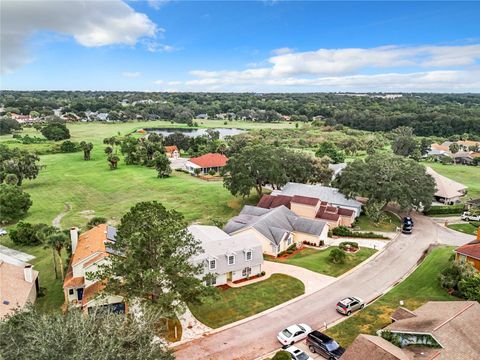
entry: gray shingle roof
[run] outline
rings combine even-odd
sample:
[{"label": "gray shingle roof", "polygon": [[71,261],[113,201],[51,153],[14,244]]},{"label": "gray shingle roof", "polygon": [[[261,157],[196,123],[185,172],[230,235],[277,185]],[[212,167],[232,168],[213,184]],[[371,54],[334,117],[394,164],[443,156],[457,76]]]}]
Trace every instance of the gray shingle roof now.
[{"label": "gray shingle roof", "polygon": [[298,195],[317,198],[321,200],[335,205],[342,206],[352,207],[360,209],[362,204],[354,199],[349,199],[336,188],[318,185],[313,185],[289,182],[278,193],[283,195],[287,195],[291,196]]},{"label": "gray shingle roof", "polygon": [[284,206],[271,209],[267,209],[246,205],[242,210],[239,215],[231,219],[224,228],[225,232],[231,234],[248,227],[252,227],[274,243],[278,245],[285,235],[285,234],[293,231],[297,231],[315,235],[320,235],[326,225],[324,221],[302,218],[300,217]]}]

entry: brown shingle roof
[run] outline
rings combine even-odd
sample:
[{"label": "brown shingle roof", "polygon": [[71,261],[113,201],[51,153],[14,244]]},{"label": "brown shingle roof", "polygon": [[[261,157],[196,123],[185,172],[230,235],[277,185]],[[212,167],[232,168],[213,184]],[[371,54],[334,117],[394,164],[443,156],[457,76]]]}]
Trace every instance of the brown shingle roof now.
[{"label": "brown shingle roof", "polygon": [[416,317],[400,320],[393,323],[383,329],[398,333],[411,333],[430,334],[440,345],[442,349],[435,360],[444,359],[452,360],[477,359],[480,352],[480,343],[478,340],[478,334],[480,327],[480,303],[473,301],[430,301],[414,311]]},{"label": "brown shingle roof", "polygon": [[457,253],[480,260],[480,240],[475,240],[471,242],[462,246],[461,246],[455,250]]},{"label": "brown shingle roof", "polygon": [[270,208],[274,208],[282,206],[282,205],[290,209],[291,196],[279,195],[278,196],[274,196],[274,198],[271,203]]},{"label": "brown shingle roof", "polygon": [[268,195],[263,195],[261,199],[259,201],[257,205],[257,207],[266,208],[264,209],[269,209],[273,200],[274,196]]},{"label": "brown shingle roof", "polygon": [[338,208],[338,212],[337,213],[342,216],[351,216],[355,213],[354,210],[343,208]]},{"label": "brown shingle roof", "polygon": [[340,360],[409,360],[409,358],[403,350],[384,339],[378,336],[360,334],[348,348],[345,353],[341,356]]},{"label": "brown shingle roof", "polygon": [[318,198],[309,197],[297,195],[294,195],[291,201],[292,202],[302,204],[304,205],[315,206],[318,204],[319,200]]},{"label": "brown shingle roof", "polygon": [[398,307],[390,317],[392,320],[396,321],[414,317],[417,316],[413,312],[403,307]]},{"label": "brown shingle roof", "polygon": [[319,216],[318,217],[318,213],[316,217],[316,218],[324,220],[333,221],[337,221],[341,215],[327,212],[325,212]]}]

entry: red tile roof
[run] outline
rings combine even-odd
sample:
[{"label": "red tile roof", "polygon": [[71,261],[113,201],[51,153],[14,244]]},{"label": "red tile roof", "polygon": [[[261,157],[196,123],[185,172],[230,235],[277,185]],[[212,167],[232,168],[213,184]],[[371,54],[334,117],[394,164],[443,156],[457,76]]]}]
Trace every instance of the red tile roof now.
[{"label": "red tile roof", "polygon": [[327,206],[325,211],[331,213],[335,213],[335,215],[338,211],[338,208],[334,206]]},{"label": "red tile roof", "polygon": [[225,155],[216,153],[209,153],[198,157],[189,159],[190,162],[199,166],[202,168],[221,167],[225,166],[228,160],[228,159]]},{"label": "red tile roof", "polygon": [[178,150],[177,146],[173,145],[174,146],[165,146],[165,152],[170,153],[175,152],[173,151],[178,151]]},{"label": "red tile roof", "polygon": [[480,240],[475,240],[471,242],[459,247],[455,251],[460,254],[480,260]]},{"label": "red tile roof", "polygon": [[281,195],[276,195],[278,196],[274,196],[274,198],[270,206],[270,208],[275,208],[283,205],[284,206],[290,209],[290,203],[292,198],[291,196]]},{"label": "red tile roof", "polygon": [[337,213],[342,216],[350,216],[354,214],[355,212],[354,210],[343,208],[339,207],[341,208],[338,208],[338,212]]},{"label": "red tile roof", "polygon": [[327,212],[325,212],[319,216],[318,217],[318,213],[316,217],[317,218],[325,220],[336,221],[337,221],[341,215]]},{"label": "red tile roof", "polygon": [[258,201],[257,207],[266,208],[264,209],[269,209],[271,205],[274,198],[274,196],[270,195],[263,195],[259,202]]},{"label": "red tile roof", "polygon": [[317,198],[308,197],[304,196],[296,195],[292,197],[292,202],[301,204],[306,205],[312,206],[316,206],[320,200]]}]

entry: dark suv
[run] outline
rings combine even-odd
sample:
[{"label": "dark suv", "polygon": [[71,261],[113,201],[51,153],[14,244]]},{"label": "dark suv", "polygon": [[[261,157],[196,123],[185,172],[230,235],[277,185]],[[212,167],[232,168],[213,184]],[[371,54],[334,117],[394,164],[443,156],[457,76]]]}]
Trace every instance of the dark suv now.
[{"label": "dark suv", "polygon": [[306,342],[309,348],[312,353],[317,353],[330,360],[338,360],[342,355],[345,351],[337,342],[328,336],[318,331],[314,331],[309,333],[307,337]]},{"label": "dark suv", "polygon": [[404,217],[402,221],[402,233],[409,234],[411,234],[413,229],[414,224],[412,218],[410,217]]}]

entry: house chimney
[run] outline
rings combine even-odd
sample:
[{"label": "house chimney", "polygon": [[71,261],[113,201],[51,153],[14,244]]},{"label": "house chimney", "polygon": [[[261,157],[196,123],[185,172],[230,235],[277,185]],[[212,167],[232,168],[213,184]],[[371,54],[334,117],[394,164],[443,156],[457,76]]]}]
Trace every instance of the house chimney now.
[{"label": "house chimney", "polygon": [[28,264],[26,264],[24,268],[24,280],[27,282],[32,283],[33,281],[33,269],[32,265]]},{"label": "house chimney", "polygon": [[76,227],[72,227],[70,230],[71,246],[72,250],[72,254],[74,254],[75,253],[78,242],[78,228]]}]

